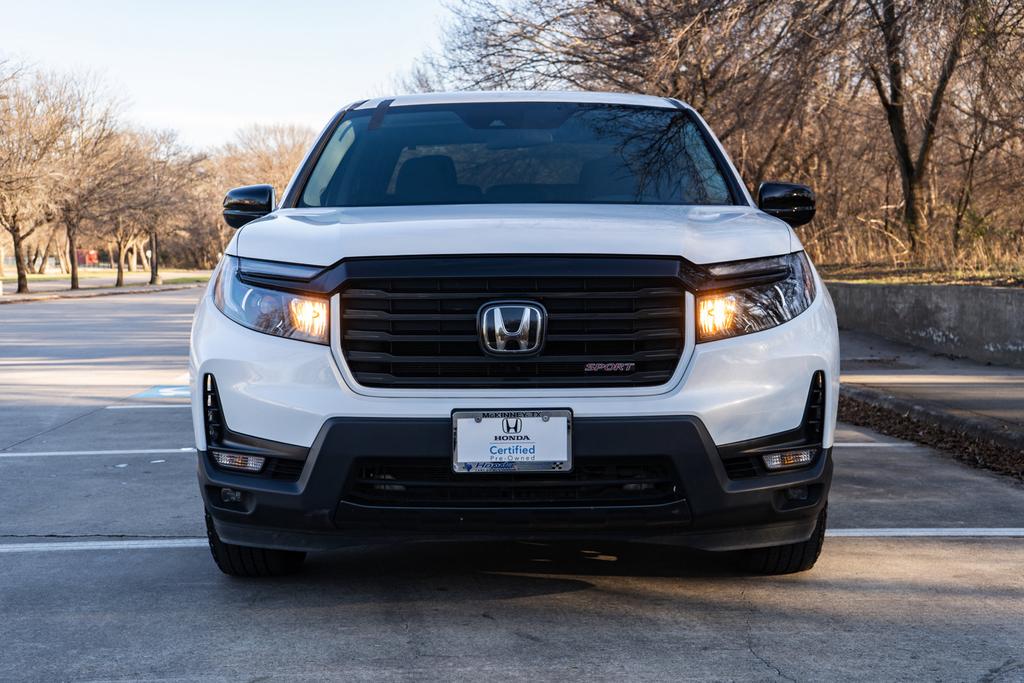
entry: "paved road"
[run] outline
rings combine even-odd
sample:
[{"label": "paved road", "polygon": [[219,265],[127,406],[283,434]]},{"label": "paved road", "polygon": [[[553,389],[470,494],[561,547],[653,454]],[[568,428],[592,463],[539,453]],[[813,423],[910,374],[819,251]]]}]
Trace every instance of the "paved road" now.
[{"label": "paved road", "polygon": [[[993,529],[1024,527],[1024,488],[924,448],[844,425],[839,433],[829,539],[817,569],[805,575],[774,578],[741,577],[717,557],[624,544],[458,544],[349,550],[313,556],[300,576],[270,581],[239,581],[220,575],[201,546],[201,510],[194,475],[189,414],[172,390],[151,389],[182,384],[190,315],[198,291],[0,306],[0,680],[155,680],[322,679],[813,680],[1024,680],[1024,538],[982,537]],[[889,528],[939,529],[940,537],[877,537]],[[66,455],[70,451],[131,451]]]}]

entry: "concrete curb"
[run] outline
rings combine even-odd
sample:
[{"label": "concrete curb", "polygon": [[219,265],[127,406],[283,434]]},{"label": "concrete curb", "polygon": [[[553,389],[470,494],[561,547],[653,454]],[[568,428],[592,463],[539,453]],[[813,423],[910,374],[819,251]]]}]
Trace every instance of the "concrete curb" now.
[{"label": "concrete curb", "polygon": [[867,427],[884,434],[911,441],[943,451],[965,464],[1011,477],[1024,484],[1024,429],[990,418],[979,416],[958,414],[935,403],[921,402],[897,396],[881,389],[845,384],[841,388],[839,418],[852,424]]},{"label": "concrete curb", "polygon": [[0,296],[0,305],[37,302],[64,299],[93,298],[101,296],[139,294],[191,289],[208,286],[205,282],[176,285],[152,285],[100,288],[73,290],[62,290],[55,292],[21,295],[15,294]]}]

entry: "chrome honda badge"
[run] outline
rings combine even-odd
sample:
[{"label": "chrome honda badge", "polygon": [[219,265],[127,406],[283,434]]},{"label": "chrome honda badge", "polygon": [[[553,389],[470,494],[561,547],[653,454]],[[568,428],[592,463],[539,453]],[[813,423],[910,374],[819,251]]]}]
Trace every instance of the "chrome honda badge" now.
[{"label": "chrome honda badge", "polygon": [[488,353],[497,355],[534,353],[540,350],[543,343],[547,314],[544,308],[539,303],[510,301],[485,304],[478,312],[478,329],[482,348]]}]

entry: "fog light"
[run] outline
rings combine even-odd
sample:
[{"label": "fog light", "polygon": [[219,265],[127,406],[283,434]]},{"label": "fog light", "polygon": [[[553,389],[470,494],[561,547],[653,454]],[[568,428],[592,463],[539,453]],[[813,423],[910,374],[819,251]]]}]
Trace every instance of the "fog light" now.
[{"label": "fog light", "polygon": [[814,459],[817,449],[806,449],[800,450],[768,454],[762,456],[765,467],[769,470],[773,471],[803,466],[810,464]]},{"label": "fog light", "polygon": [[785,495],[788,501],[806,501],[809,497],[808,487],[804,486],[797,487],[792,487],[785,490]]},{"label": "fog light", "polygon": [[223,502],[231,504],[234,503],[241,503],[243,492],[229,488],[221,488],[221,497]]},{"label": "fog light", "polygon": [[255,473],[261,471],[265,462],[265,458],[261,456],[246,455],[242,454],[213,451],[213,457],[216,463],[220,466],[229,469]]}]

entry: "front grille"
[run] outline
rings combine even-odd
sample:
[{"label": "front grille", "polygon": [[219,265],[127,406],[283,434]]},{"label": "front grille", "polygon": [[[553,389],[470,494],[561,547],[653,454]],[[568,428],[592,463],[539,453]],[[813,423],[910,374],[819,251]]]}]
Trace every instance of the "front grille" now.
[{"label": "front grille", "polygon": [[[668,277],[441,277],[350,280],[341,296],[342,352],[356,380],[363,386],[421,388],[558,387],[654,386],[668,382],[675,370],[684,347],[683,288],[679,279]],[[481,306],[506,299],[541,303],[549,314],[543,351],[528,357],[501,358],[485,354],[479,343],[476,317]]]},{"label": "front grille", "polygon": [[505,474],[464,474],[452,472],[451,458],[419,458],[415,459],[385,458],[361,459],[354,462],[346,486],[345,500],[366,505],[405,507],[461,507],[624,506],[678,501],[683,498],[673,466],[668,458],[635,456],[627,458],[578,458],[571,472],[540,472]]}]

